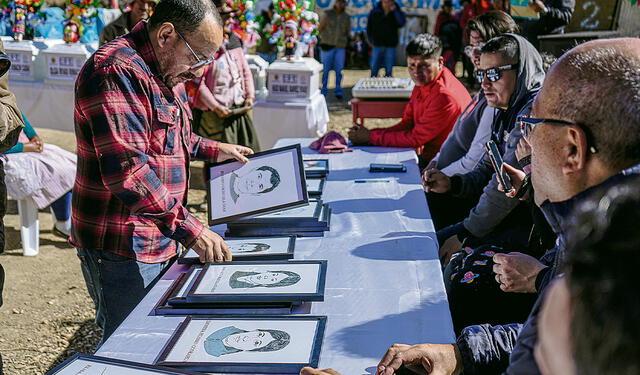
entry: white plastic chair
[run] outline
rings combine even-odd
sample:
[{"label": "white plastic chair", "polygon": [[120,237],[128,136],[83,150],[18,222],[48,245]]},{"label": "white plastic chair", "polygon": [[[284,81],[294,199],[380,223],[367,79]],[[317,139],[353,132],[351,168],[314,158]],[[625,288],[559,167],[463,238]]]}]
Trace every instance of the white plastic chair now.
[{"label": "white plastic chair", "polygon": [[28,197],[17,201],[18,205],[18,210],[20,218],[20,225],[21,239],[23,250],[23,256],[36,256],[39,252],[39,225],[38,210],[32,198]]}]

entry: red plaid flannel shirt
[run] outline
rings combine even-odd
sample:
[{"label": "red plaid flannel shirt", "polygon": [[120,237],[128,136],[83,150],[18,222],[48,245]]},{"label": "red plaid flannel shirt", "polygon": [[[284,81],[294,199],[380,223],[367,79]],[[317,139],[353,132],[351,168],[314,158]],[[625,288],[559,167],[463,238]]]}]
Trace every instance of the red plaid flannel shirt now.
[{"label": "red plaid flannel shirt", "polygon": [[145,23],[141,22],[128,34],[100,48],[85,64],[76,80],[74,117],[78,159],[76,182],[73,191],[71,244],[79,248],[107,251],[148,263],[162,262],[176,255],[178,241],[189,249],[206,227],[186,209],[190,158],[214,161],[218,153],[218,143],[196,136],[191,130],[191,112],[186,103],[186,94],[182,85],[170,89],[161,81],[157,60],[151,44]]}]

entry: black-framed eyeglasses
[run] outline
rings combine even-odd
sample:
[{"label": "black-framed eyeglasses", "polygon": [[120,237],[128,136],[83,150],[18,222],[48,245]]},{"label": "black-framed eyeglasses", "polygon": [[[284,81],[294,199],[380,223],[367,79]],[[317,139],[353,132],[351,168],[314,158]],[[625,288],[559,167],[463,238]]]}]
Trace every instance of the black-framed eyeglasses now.
[{"label": "black-framed eyeglasses", "polygon": [[529,137],[529,136],[533,130],[538,124],[545,123],[552,125],[565,126],[577,126],[584,132],[587,139],[587,145],[590,153],[594,154],[598,152],[597,148],[594,146],[592,138],[587,128],[577,123],[561,120],[540,118],[536,118],[524,115],[522,116],[518,116],[516,120],[517,124],[519,124],[521,131],[524,137]]},{"label": "black-framed eyeglasses", "polygon": [[194,71],[199,69],[214,62],[215,59],[213,58],[208,59],[204,60],[200,59],[198,56],[191,47],[187,41],[181,34],[181,33],[174,29],[177,34],[187,47],[193,55],[196,58],[197,62],[189,67],[189,71]]},{"label": "black-framed eyeglasses", "polygon": [[477,81],[481,84],[486,76],[490,82],[497,82],[501,77],[503,71],[512,70],[516,69],[518,65],[516,64],[512,64],[508,65],[505,65],[497,67],[490,68],[485,70],[476,70],[476,77]]}]

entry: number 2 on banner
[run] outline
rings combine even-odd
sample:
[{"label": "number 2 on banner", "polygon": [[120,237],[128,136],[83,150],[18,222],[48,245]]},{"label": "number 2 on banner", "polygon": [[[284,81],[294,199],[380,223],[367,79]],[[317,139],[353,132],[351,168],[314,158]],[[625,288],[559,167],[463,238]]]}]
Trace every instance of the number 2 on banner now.
[{"label": "number 2 on banner", "polygon": [[594,29],[599,26],[600,22],[596,17],[600,10],[600,6],[596,4],[596,3],[592,1],[588,1],[583,4],[582,8],[586,11],[589,7],[593,7],[592,13],[588,16],[582,21],[581,20],[580,26],[585,29]]}]

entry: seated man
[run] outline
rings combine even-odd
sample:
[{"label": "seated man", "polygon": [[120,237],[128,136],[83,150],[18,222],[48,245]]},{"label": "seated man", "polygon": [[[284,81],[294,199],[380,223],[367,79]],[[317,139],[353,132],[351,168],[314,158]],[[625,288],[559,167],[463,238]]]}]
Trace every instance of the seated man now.
[{"label": "seated man", "polygon": [[[527,249],[532,225],[531,220],[530,207],[517,200],[510,199],[497,189],[497,180],[493,178],[494,170],[488,157],[486,155],[473,171],[449,177],[437,169],[428,170],[423,177],[426,189],[430,193],[446,194],[450,199],[479,197],[479,201],[463,221],[438,231],[438,239],[441,247],[439,256],[447,263],[450,256],[461,249],[463,241],[472,246],[487,244],[499,245],[522,250]],[[491,132],[491,139],[495,142],[505,161],[512,165],[517,165],[515,150],[521,136],[520,130],[516,125],[516,119],[521,112],[527,112],[532,99],[541,87],[544,76],[541,57],[532,45],[521,36],[514,34],[503,34],[488,41],[481,51],[478,80],[482,79],[481,85],[489,106],[497,109]],[[437,220],[443,213],[435,211],[431,214]],[[444,205],[440,210],[451,209]],[[436,228],[441,226],[436,222]]]},{"label": "seated man", "polygon": [[395,126],[370,130],[362,126],[357,125],[351,128],[348,134],[349,138],[354,145],[368,145],[392,147],[409,147],[414,148],[420,157],[423,166],[434,157],[447,137],[457,119],[471,99],[466,89],[448,69],[443,65],[442,50],[442,44],[438,38],[430,34],[420,34],[410,41],[406,48],[408,71],[416,86],[413,90],[410,100],[405,109],[402,120]]},{"label": "seated man", "polygon": [[636,320],[640,313],[636,289],[628,286],[634,284],[637,270],[640,266],[640,232],[636,230],[640,217],[640,180],[636,179],[610,190],[602,197],[597,197],[582,206],[575,214],[576,221],[568,235],[567,257],[564,269],[565,277],[555,281],[550,286],[541,310],[538,331],[539,338],[534,351],[536,362],[543,374],[637,374],[640,370],[640,354],[637,339],[639,332]]},{"label": "seated man", "polygon": [[[491,131],[497,109],[488,105],[486,98],[481,88],[454,124],[453,129],[443,144],[439,153],[431,161],[425,170],[436,168],[449,177],[458,174],[464,174],[472,171],[485,154],[484,144],[491,138]],[[501,11],[490,11],[469,21],[466,31],[470,44],[465,49],[476,69],[480,69],[480,51],[482,47],[489,40],[500,34],[517,31],[517,25],[510,15]],[[453,197],[449,194],[428,193],[427,197],[431,216],[436,230],[459,222],[468,216],[469,212],[478,202],[478,196],[467,199],[459,197]]]}]

